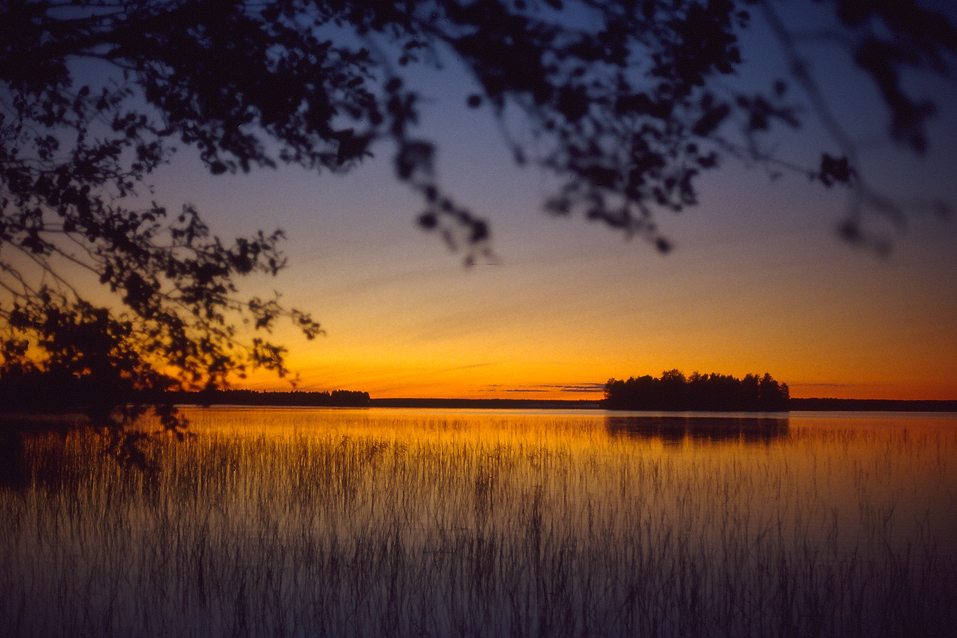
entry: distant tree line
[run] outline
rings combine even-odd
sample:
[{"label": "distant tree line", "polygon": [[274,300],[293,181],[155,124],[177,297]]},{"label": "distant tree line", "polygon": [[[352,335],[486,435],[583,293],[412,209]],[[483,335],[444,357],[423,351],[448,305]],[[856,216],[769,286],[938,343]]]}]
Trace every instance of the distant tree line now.
[{"label": "distant tree line", "polygon": [[739,411],[772,412],[787,411],[789,407],[789,391],[788,386],[775,380],[766,372],[762,377],[749,373],[742,380],[729,375],[694,373],[688,377],[676,369],[663,372],[660,379],[649,375],[625,380],[610,379],[606,384],[602,407],[612,410],[701,411]]},{"label": "distant tree line", "polygon": [[217,390],[197,392],[163,392],[164,401],[178,404],[211,405],[280,406],[333,407],[361,407],[370,405],[369,392],[359,391],[335,390],[330,392],[314,391],[293,391],[283,392],[236,389]]},{"label": "distant tree line", "polygon": [[893,411],[916,412],[957,412],[957,400],[911,400],[877,399],[821,398],[790,398],[789,405],[791,410],[808,411]]},{"label": "distant tree line", "polygon": [[198,405],[306,406],[368,406],[371,398],[367,392],[339,390],[328,392],[271,392],[236,389],[212,389],[194,392],[180,391],[164,391],[160,389],[137,389],[117,371],[110,384],[95,382],[88,376],[76,376],[65,371],[43,370],[33,366],[7,365],[0,368],[0,413],[43,413],[82,412],[92,419],[122,404],[165,405],[187,404]]},{"label": "distant tree line", "polygon": [[135,397],[133,384],[115,368],[104,366],[103,376],[108,378],[108,383],[89,375],[75,375],[62,368],[42,369],[28,361],[8,363],[0,368],[0,412],[12,413],[55,413],[73,411],[82,412],[92,419],[107,416],[114,406],[129,402]]}]

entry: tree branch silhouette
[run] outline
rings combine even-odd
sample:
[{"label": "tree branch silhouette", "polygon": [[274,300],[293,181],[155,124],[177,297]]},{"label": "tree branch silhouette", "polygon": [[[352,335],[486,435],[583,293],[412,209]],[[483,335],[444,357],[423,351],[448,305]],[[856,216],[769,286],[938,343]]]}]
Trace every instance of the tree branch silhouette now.
[{"label": "tree branch silhouette", "polygon": [[[697,180],[729,159],[800,172],[825,186],[848,186],[851,197],[842,235],[853,242],[869,241],[861,229],[864,212],[877,211],[900,223],[905,210],[864,180],[856,147],[832,112],[801,51],[801,35],[780,16],[778,0],[432,0],[385,3],[368,0],[87,0],[10,0],[0,6],[0,338],[4,374],[19,368],[60,369],[76,378],[101,377],[102,386],[190,389],[224,386],[254,367],[287,374],[284,348],[264,337],[281,317],[290,320],[311,339],[322,332],[310,315],[274,300],[241,297],[239,281],[253,275],[275,276],[285,265],[279,230],[223,243],[188,203],[176,214],[151,201],[150,178],[182,146],[194,149],[211,174],[239,173],[286,164],[333,173],[348,171],[381,146],[391,147],[395,177],[422,197],[418,226],[438,234],[470,263],[489,255],[491,232],[487,221],[458,201],[436,172],[435,145],[420,127],[423,97],[408,80],[413,71],[452,59],[478,86],[465,105],[491,111],[516,162],[535,166],[557,177],[559,185],[543,204],[554,215],[581,215],[668,252],[672,242],[658,230],[659,217],[697,204]],[[827,34],[874,83],[890,116],[889,139],[917,155],[927,150],[926,125],[935,107],[909,93],[902,78],[912,68],[953,80],[957,31],[949,18],[911,1],[809,0],[810,6],[833,10],[838,25]],[[819,165],[805,167],[765,150],[765,141],[781,127],[799,128],[806,120],[787,87],[792,82],[800,87],[840,153],[822,151]],[[725,79],[747,71],[739,38],[755,21],[759,12],[782,46],[787,73],[765,89],[730,89]],[[114,302],[90,302],[76,271],[90,274]],[[89,411],[104,420],[123,392]],[[515,135],[508,114],[518,112],[526,133]],[[243,324],[256,336],[240,335]]]}]

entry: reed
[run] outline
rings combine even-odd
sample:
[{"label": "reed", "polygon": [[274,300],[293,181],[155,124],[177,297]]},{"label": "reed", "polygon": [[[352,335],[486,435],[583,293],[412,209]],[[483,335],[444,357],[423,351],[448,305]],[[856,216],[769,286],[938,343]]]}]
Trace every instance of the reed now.
[{"label": "reed", "polygon": [[0,635],[7,636],[896,636],[953,636],[957,623],[957,497],[957,427],[793,426],[788,436],[769,442],[681,442],[614,435],[595,416],[351,410],[211,410],[192,413],[196,435],[183,443],[154,438],[148,451],[156,471],[135,471],[103,459],[100,440],[84,434],[37,436],[24,443],[31,477],[26,489],[0,491]]}]

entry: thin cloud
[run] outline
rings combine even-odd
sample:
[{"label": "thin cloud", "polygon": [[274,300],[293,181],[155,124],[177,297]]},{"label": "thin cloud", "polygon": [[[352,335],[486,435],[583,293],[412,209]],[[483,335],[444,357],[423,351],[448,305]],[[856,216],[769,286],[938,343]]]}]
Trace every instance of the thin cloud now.
[{"label": "thin cloud", "polygon": [[499,384],[487,385],[485,391],[490,392],[521,393],[552,393],[557,392],[574,393],[578,394],[583,393],[603,393],[605,388],[605,384],[593,383],[587,383],[583,384],[539,384],[528,386],[522,386],[516,387]]}]

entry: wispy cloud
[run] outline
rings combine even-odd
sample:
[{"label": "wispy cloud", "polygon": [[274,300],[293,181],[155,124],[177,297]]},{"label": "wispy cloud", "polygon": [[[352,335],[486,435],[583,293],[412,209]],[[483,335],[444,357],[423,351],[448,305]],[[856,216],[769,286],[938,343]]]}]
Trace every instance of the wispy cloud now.
[{"label": "wispy cloud", "polygon": [[580,394],[581,393],[604,393],[605,383],[586,383],[584,384],[540,384],[521,386],[507,386],[500,384],[493,384],[485,387],[485,391],[489,392],[516,393],[551,393],[560,392]]},{"label": "wispy cloud", "polygon": [[788,385],[791,387],[818,388],[851,388],[860,387],[861,384],[842,383],[830,382],[819,382],[815,383],[792,383]]}]

